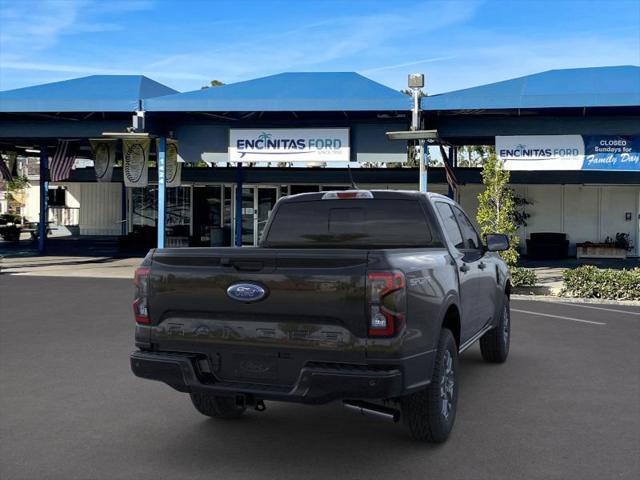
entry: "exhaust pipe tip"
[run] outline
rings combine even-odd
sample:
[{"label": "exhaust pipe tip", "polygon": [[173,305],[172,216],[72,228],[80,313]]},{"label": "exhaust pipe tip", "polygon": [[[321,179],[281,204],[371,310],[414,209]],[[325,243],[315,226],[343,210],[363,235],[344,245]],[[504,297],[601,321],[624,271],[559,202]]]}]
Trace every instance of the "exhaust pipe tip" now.
[{"label": "exhaust pipe tip", "polygon": [[401,414],[399,410],[391,407],[387,407],[364,401],[344,401],[343,404],[348,409],[356,412],[363,416],[380,419],[396,423],[400,421]]}]

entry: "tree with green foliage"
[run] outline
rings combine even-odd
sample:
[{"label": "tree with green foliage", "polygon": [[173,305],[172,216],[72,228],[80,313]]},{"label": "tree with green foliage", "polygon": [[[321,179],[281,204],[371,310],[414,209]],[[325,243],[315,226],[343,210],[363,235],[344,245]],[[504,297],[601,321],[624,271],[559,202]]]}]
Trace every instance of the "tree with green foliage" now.
[{"label": "tree with green foliage", "polygon": [[226,85],[224,83],[216,79],[213,80],[209,82],[211,83],[200,88],[203,89],[207,89],[213,87],[217,87]]},{"label": "tree with green foliage", "polygon": [[514,220],[516,212],[516,207],[512,189],[508,187],[511,172],[504,170],[501,162],[493,152],[487,158],[482,169],[482,177],[485,190],[478,195],[479,204],[477,216],[477,221],[481,229],[481,234],[496,233],[506,234],[509,238],[510,249],[499,253],[508,265],[515,266],[519,257],[517,249],[519,242],[519,238],[516,234],[517,226]]},{"label": "tree with green foliage", "polygon": [[20,213],[25,204],[25,190],[30,187],[29,181],[27,176],[16,176],[6,182],[6,189],[5,198],[7,199],[8,203],[9,212]]},{"label": "tree with green foliage", "polygon": [[465,146],[458,147],[458,167],[481,167],[491,154],[495,154],[495,147],[482,145],[469,145]]}]

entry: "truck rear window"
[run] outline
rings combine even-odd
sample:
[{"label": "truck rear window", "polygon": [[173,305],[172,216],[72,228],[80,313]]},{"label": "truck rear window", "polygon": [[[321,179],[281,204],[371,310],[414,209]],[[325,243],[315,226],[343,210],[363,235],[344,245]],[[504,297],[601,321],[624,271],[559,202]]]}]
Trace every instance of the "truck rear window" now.
[{"label": "truck rear window", "polygon": [[409,199],[373,199],[324,200],[282,203],[277,209],[271,225],[262,243],[263,247],[320,248],[332,247],[339,248],[392,248],[437,247],[442,246],[418,201]]}]

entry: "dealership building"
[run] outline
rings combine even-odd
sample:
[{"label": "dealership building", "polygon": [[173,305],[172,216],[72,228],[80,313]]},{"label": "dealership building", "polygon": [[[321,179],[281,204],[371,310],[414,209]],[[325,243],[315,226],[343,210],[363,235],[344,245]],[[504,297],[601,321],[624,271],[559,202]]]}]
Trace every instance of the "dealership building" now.
[{"label": "dealership building", "polygon": [[[94,76],[0,92],[0,152],[30,158],[23,165],[39,156],[41,165],[59,160],[60,140],[68,140],[78,158],[94,159],[96,165],[78,160],[68,179],[50,183],[47,171],[32,165],[23,215],[37,221],[43,202],[51,220],[77,235],[116,239],[124,245],[207,246],[256,245],[273,206],[280,197],[305,192],[351,188],[353,184],[365,189],[418,189],[418,168],[406,168],[407,141],[389,139],[387,132],[409,131],[411,124],[411,97],[355,73],[286,73],[182,94],[143,76]],[[633,244],[628,256],[640,254],[640,66],[623,66],[550,71],[515,79],[422,98],[419,129],[438,132],[432,140],[442,146],[456,182],[448,185],[445,167],[428,167],[428,190],[454,196],[473,217],[482,188],[480,169],[458,166],[459,148],[466,145],[492,145],[511,171],[511,183],[522,204],[526,224],[519,229],[523,254],[532,233],[548,232],[564,234],[569,242],[569,255],[576,255],[576,243],[598,243],[624,232]],[[49,195],[39,195],[46,186]]]}]

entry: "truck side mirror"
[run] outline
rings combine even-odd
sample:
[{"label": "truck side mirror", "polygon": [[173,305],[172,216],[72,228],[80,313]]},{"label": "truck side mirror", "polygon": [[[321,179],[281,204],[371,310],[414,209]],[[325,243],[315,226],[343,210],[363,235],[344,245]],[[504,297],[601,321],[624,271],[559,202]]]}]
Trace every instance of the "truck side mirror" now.
[{"label": "truck side mirror", "polygon": [[494,233],[485,235],[486,242],[487,248],[486,246],[487,251],[495,252],[508,250],[509,246],[509,239],[507,235],[501,234]]}]

